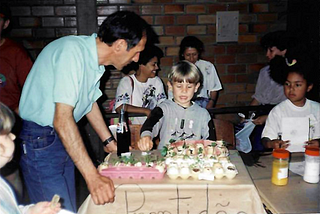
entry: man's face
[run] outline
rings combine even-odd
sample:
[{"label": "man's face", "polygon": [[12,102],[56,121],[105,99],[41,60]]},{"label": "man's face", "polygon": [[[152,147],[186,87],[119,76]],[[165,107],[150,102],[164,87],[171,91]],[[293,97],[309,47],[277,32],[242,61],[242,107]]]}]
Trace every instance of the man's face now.
[{"label": "man's face", "polygon": [[132,61],[137,62],[138,62],[140,54],[140,52],[142,52],[144,50],[147,39],[146,36],[143,36],[137,45],[129,50],[128,52],[127,48],[127,44],[119,53],[119,58],[117,62],[116,61],[114,66],[119,70],[122,70],[124,66],[125,66],[132,62]]}]

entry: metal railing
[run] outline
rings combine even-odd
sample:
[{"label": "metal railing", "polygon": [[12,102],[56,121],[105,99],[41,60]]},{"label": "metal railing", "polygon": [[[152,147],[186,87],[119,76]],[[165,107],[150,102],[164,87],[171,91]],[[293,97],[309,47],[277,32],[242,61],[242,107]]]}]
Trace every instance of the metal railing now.
[{"label": "metal railing", "polygon": [[[241,106],[229,107],[213,108],[208,110],[211,115],[212,116],[220,114],[233,114],[242,113],[246,115],[248,115],[250,111],[251,112],[263,111],[267,112],[271,110],[274,106],[268,105],[261,105],[257,106]],[[117,113],[105,113],[104,117],[108,119],[111,118],[115,118],[119,117],[119,114]],[[143,114],[133,113],[129,113],[128,116],[131,117],[141,117],[146,116]]]}]

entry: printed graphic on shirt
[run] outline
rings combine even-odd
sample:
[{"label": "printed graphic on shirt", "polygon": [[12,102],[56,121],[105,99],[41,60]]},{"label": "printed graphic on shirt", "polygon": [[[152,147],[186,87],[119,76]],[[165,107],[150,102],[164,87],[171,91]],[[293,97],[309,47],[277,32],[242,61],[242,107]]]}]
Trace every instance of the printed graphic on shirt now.
[{"label": "printed graphic on shirt", "polygon": [[193,126],[194,122],[193,120],[189,120],[181,119],[180,122],[178,118],[175,118],[174,123],[171,123],[170,131],[171,133],[171,137],[170,142],[180,141],[190,139],[192,139],[197,136],[193,133]]},{"label": "printed graphic on shirt", "polygon": [[165,94],[163,93],[161,93],[156,96],[156,89],[153,85],[149,85],[143,93],[142,97],[142,101],[143,101],[142,107],[150,109],[154,109],[157,106],[158,100],[164,99],[165,98]]},{"label": "printed graphic on shirt", "polygon": [[205,67],[205,71],[209,76],[210,72],[210,67],[208,66]]},{"label": "printed graphic on shirt", "polygon": [[117,97],[116,102],[127,103],[129,103],[130,97],[128,94],[129,93],[124,93],[126,94],[122,94]]}]

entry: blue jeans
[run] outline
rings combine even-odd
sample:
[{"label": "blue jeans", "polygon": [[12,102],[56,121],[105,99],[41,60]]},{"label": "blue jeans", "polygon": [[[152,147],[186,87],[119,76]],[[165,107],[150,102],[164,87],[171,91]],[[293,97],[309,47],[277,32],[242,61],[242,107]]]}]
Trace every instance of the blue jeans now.
[{"label": "blue jeans", "polygon": [[204,108],[206,108],[207,104],[208,104],[209,100],[208,98],[198,97],[193,101],[196,103],[201,107]]},{"label": "blue jeans", "polygon": [[48,125],[44,127],[32,122],[27,121],[23,121],[23,125],[20,137],[22,141],[21,148],[21,157],[20,164],[27,189],[31,202],[36,203],[42,201],[51,201],[54,194],[58,194],[61,198],[60,202],[64,208],[76,213],[75,177],[74,176],[74,164],[73,162],[67,153],[62,143],[54,129]]}]

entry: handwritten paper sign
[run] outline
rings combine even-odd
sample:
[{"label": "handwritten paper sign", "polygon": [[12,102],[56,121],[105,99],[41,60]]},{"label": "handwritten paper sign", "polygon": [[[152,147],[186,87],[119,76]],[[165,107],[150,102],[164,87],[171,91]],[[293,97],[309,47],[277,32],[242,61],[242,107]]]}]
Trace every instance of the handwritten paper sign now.
[{"label": "handwritten paper sign", "polygon": [[291,152],[304,152],[305,150],[304,146],[304,142],[308,141],[309,129],[309,118],[307,117],[292,117],[290,118],[282,118],[281,122],[282,132],[282,139],[285,140],[290,140],[290,144],[288,148],[287,149]]},{"label": "handwritten paper sign", "polygon": [[237,213],[241,214],[258,213],[265,213],[259,196],[254,186],[248,185],[241,185],[237,186],[229,185],[213,185],[206,183],[202,185],[191,186],[185,185],[159,185],[127,184],[123,184],[116,187],[116,201],[111,204],[96,206],[91,199],[90,194],[77,213],[79,214],[107,214],[111,213],[132,214],[213,214],[217,213],[232,214]]}]

